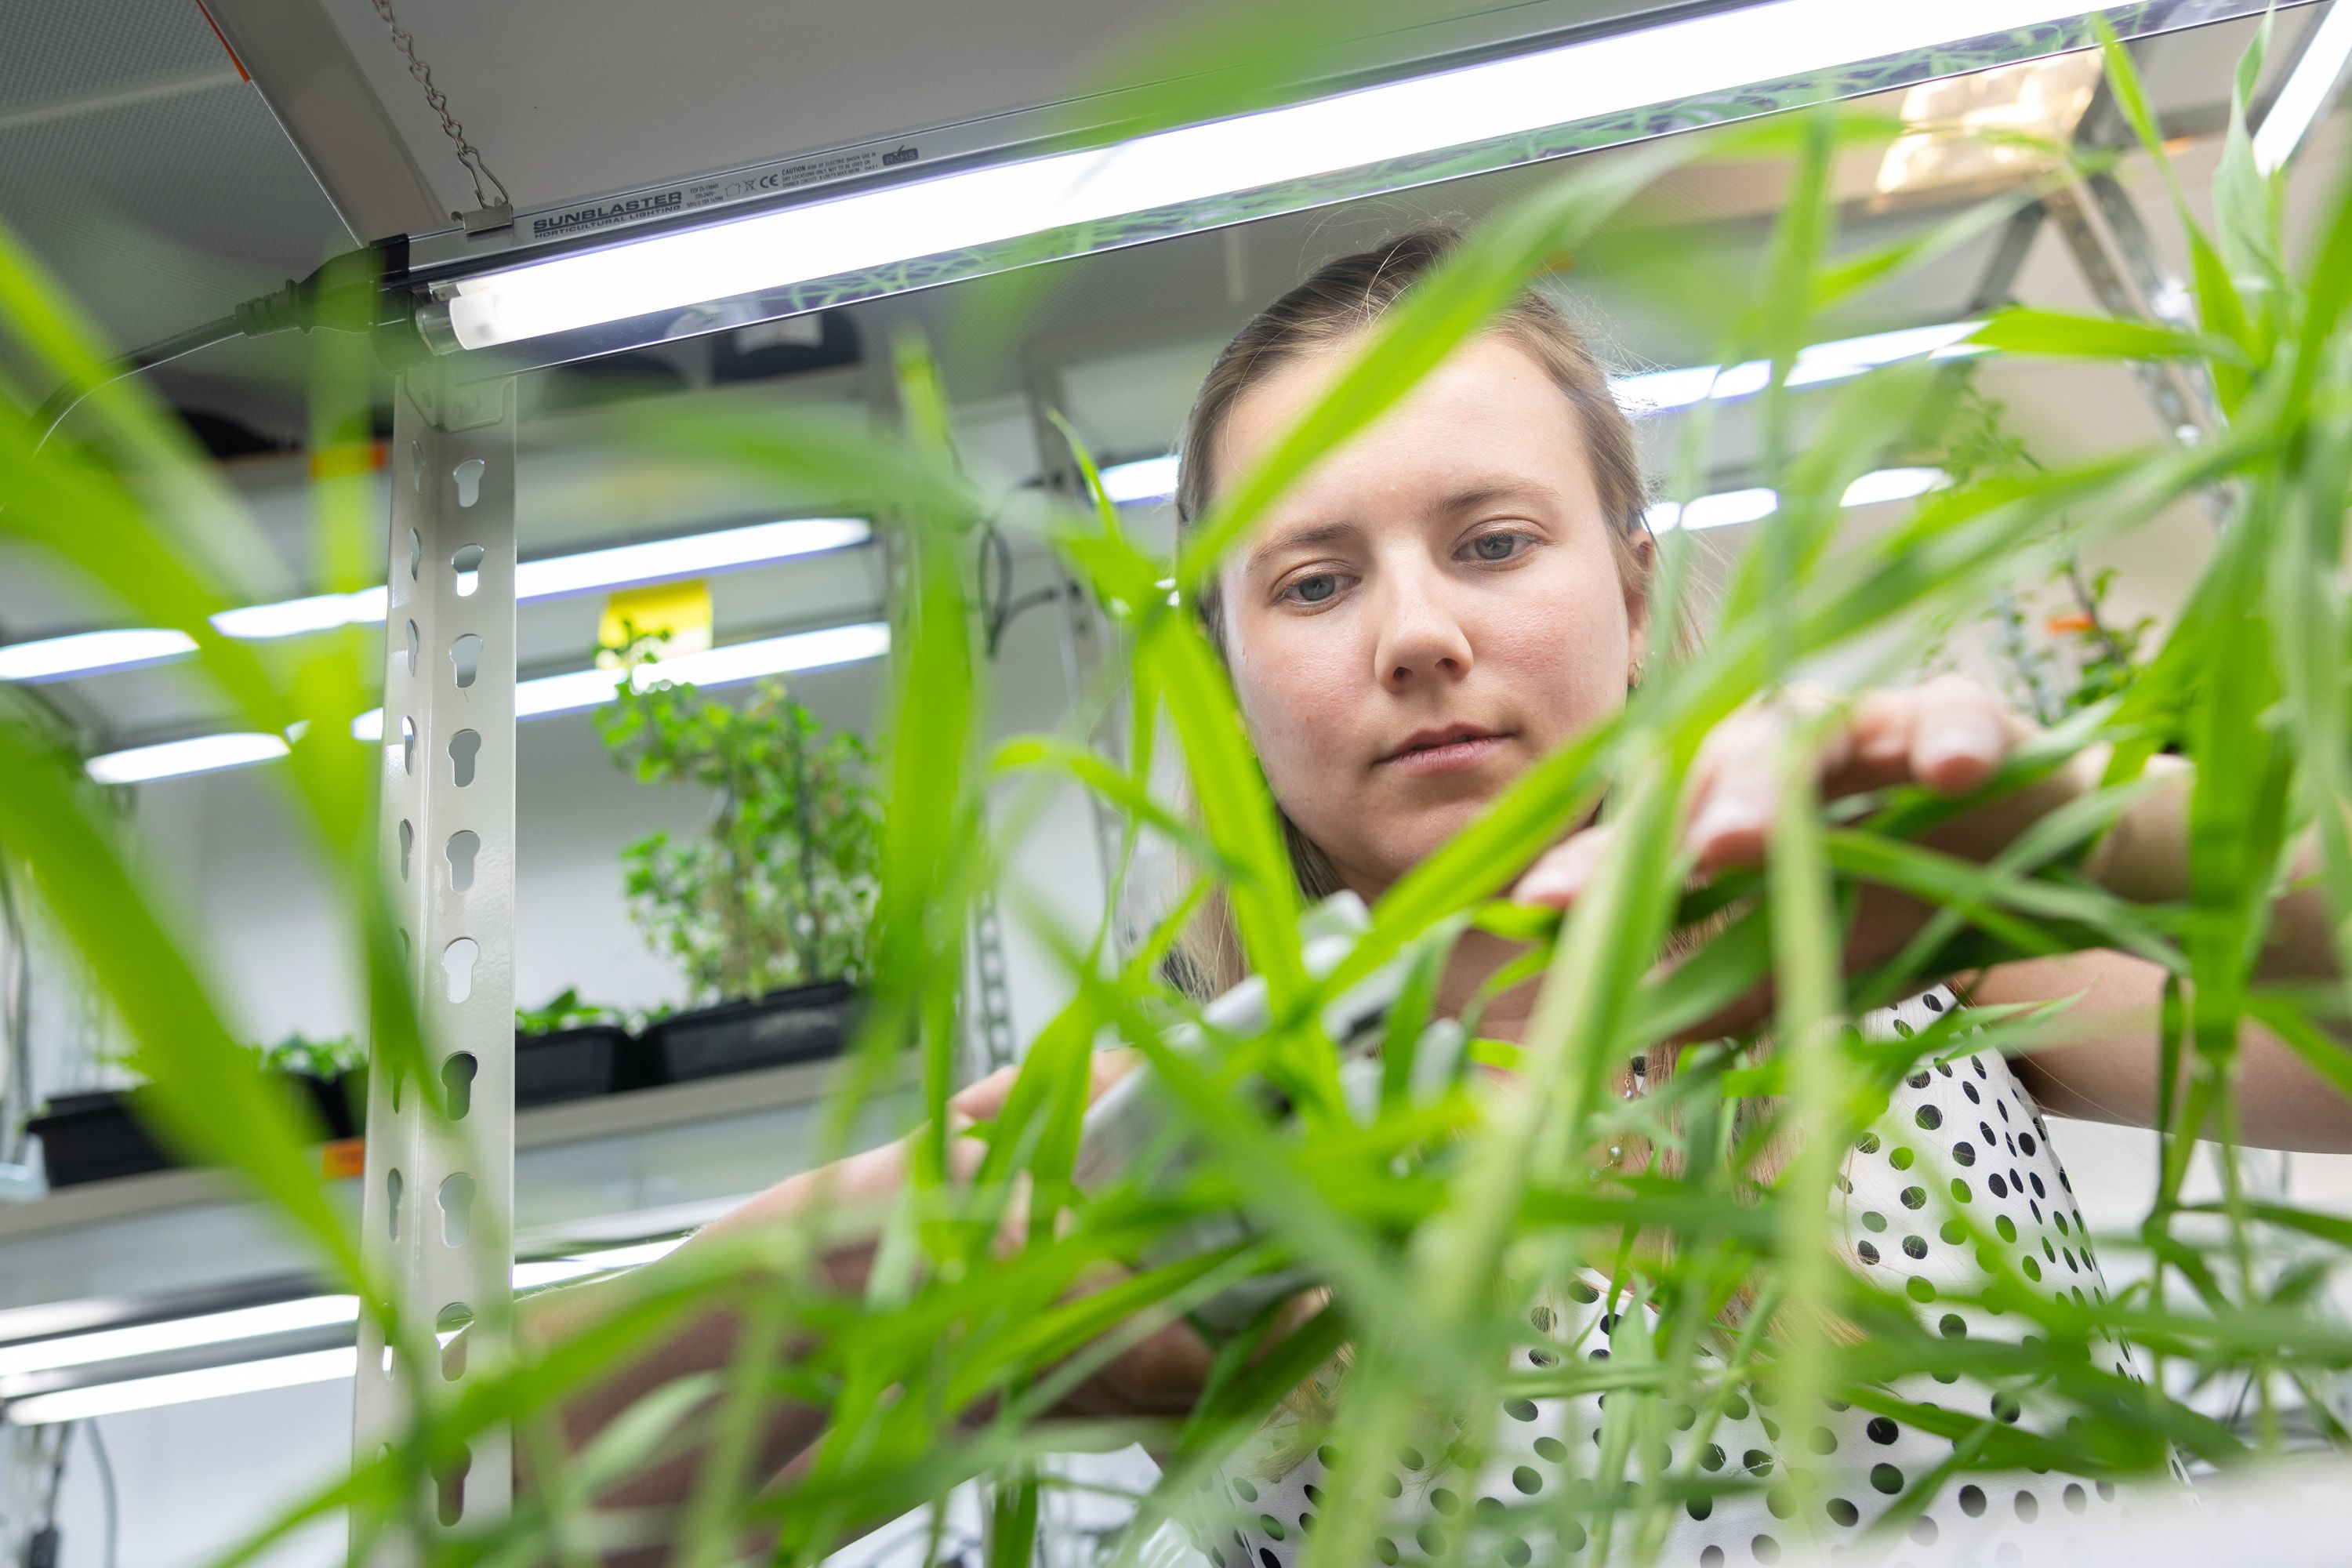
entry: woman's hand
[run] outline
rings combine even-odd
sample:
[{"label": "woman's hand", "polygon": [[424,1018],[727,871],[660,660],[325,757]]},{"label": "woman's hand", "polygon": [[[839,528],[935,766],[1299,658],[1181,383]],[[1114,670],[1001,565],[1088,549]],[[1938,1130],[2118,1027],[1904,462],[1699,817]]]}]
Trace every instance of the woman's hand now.
[{"label": "woman's hand", "polygon": [[[1154,1331],[1094,1372],[1059,1403],[1056,1415],[1103,1418],[1189,1413],[1198,1398],[1213,1358],[1212,1350],[1186,1321],[1179,1319]],[[970,1180],[987,1152],[981,1141],[959,1135],[975,1122],[999,1116],[1019,1069],[1008,1067],[988,1076],[950,1098],[950,1172],[956,1180]],[[1089,1104],[1143,1060],[1139,1052],[1123,1048],[1095,1052],[1090,1060]],[[1001,1255],[1017,1251],[1026,1239],[1028,1207],[1026,1176],[1018,1176],[996,1243]],[[1127,1273],[1114,1265],[1103,1264],[1091,1270],[1073,1296],[1081,1297],[1117,1284]],[[973,1412],[976,1420],[989,1412]]]},{"label": "woman's hand", "polygon": [[[1947,674],[1913,688],[1868,689],[1834,717],[1818,758],[1820,794],[1826,800],[1904,784],[1917,784],[1951,796],[1975,790],[2039,729],[1983,687],[1960,676]],[[1702,876],[1762,861],[1776,807],[1778,751],[1790,724],[1840,709],[1840,699],[1824,688],[1800,685],[1774,700],[1744,707],[1708,733],[1696,760],[1683,817],[1682,841]],[[1537,860],[1510,894],[1517,901],[1565,908],[1582,891],[1599,860],[1611,829],[1605,824],[1575,833]],[[1928,841],[1950,852],[1982,860],[1999,852],[2025,825],[2058,802],[2045,791],[2026,815],[1993,805],[1956,820]]]}]

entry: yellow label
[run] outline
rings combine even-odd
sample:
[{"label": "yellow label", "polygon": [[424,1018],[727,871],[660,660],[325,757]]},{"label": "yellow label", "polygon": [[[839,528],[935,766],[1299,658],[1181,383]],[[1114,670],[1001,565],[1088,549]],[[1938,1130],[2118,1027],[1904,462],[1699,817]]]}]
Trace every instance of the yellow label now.
[{"label": "yellow label", "polygon": [[[622,646],[633,637],[668,635],[654,650],[656,658],[670,658],[708,650],[712,645],[712,605],[707,579],[696,579],[619,591],[608,597],[600,621],[599,642],[606,649]],[[614,654],[600,651],[597,661],[601,668],[616,668],[620,661]]]}]

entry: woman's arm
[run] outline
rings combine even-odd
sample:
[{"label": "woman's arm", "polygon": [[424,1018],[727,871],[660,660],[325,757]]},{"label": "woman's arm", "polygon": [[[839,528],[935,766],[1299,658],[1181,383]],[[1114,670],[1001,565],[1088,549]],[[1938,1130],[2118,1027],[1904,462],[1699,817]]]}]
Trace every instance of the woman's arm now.
[{"label": "woman's arm", "polygon": [[[1694,770],[1683,842],[1705,874],[1761,860],[1772,817],[1779,742],[1793,713],[1842,705],[1821,761],[1824,798],[1914,782],[1952,795],[1975,789],[2040,729],[1977,683],[1943,676],[1916,688],[1864,691],[1848,704],[1815,689],[1795,689],[1778,702],[1746,708],[1709,733]],[[1968,987],[1979,1003],[2035,1003],[2078,996],[2053,1043],[2021,1064],[2030,1089],[2059,1113],[2147,1126],[2155,1119],[2160,969],[2126,953],[2095,950],[1992,967]],[[2250,1144],[2317,1151],[2352,1151],[2352,1104],[2267,1029],[2242,1023],[2238,1135]],[[2150,758],[2149,773],[2171,776],[2129,807],[2085,863],[2085,872],[2118,896],[2137,901],[2176,901],[2189,893],[2188,805],[2194,769],[2177,757]],[[2090,748],[2038,782],[1958,816],[1923,836],[1925,845],[1975,860],[1990,860],[2042,816],[2097,787],[2106,749]],[[2315,887],[2295,887],[2275,902],[2254,981],[2339,983],[2345,978],[2329,933],[2326,894]],[[1844,960],[1851,973],[1896,954],[1934,911],[1908,895],[1875,884],[1863,889]],[[1606,826],[1578,832],[1538,859],[1513,891],[1517,900],[1564,907],[1574,900],[1599,859]],[[1692,1039],[1738,1031],[1768,1016],[1773,1004],[1769,984],[1688,1030]],[[2307,833],[2297,847],[2291,882],[2305,879],[2317,867],[2316,834]],[[2332,1029],[2352,1050],[2352,1032],[2338,1021]]]},{"label": "woman's arm", "polygon": [[[825,1213],[881,1213],[907,1179],[916,1135],[909,1136],[788,1179],[754,1197],[693,1237],[655,1269],[766,1228],[800,1226]],[[614,1370],[562,1406],[559,1426],[567,1456],[577,1453],[644,1395],[683,1377],[725,1370],[735,1359],[742,1324],[736,1312],[714,1310],[693,1318],[651,1350]],[[1184,1413],[1199,1394],[1210,1353],[1189,1326],[1181,1322],[1150,1336],[1079,1385],[1056,1414],[1094,1416]],[[517,1329],[525,1347],[542,1350],[593,1327],[625,1300],[619,1280],[550,1291],[520,1305]],[[704,1454],[698,1443],[636,1473],[596,1500],[601,1506],[676,1517],[692,1494]],[[789,1479],[804,1463],[827,1418],[819,1407],[785,1402],[768,1409],[751,1462],[753,1473]],[[857,1236],[827,1247],[815,1265],[814,1286],[851,1297],[864,1289],[876,1250],[872,1236]],[[1009,1068],[966,1089],[949,1102],[957,1125],[997,1116],[1015,1074]],[[1095,1055],[1090,1100],[1132,1067],[1137,1058],[1123,1050]],[[982,1151],[969,1139],[953,1142],[956,1177],[968,1179]],[[805,1355],[812,1347],[805,1336],[779,1348],[782,1358]],[[528,1456],[518,1450],[518,1483],[529,1487]],[[983,1407],[966,1414],[969,1421],[986,1417]]]},{"label": "woman's arm", "polygon": [[[2154,1125],[2158,1109],[2158,1023],[2165,972],[2148,961],[2112,951],[2090,950],[1988,968],[1969,992],[1972,1000],[1989,1003],[2030,1003],[2080,996],[2054,1027],[2053,1041],[2017,1062],[2027,1086],[2045,1107],[2064,1116],[2142,1126]],[[2268,1029],[2247,1020],[2239,1026],[2240,1060],[2234,1095],[2240,1139],[2257,1146],[2310,1152],[2352,1152],[2352,1103]],[[2181,759],[2158,755],[2147,766],[2164,781],[2130,808],[2084,866],[2087,874],[2107,889],[2134,901],[2175,901],[2189,896],[2188,808],[2194,767]],[[2286,892],[2273,904],[2266,941],[2252,967],[2255,983],[2338,983],[2345,978],[2330,936],[2325,890],[2307,883],[2319,868],[2316,832],[2307,829],[2296,847]],[[2352,1051],[2352,1027],[2322,1021]]]}]

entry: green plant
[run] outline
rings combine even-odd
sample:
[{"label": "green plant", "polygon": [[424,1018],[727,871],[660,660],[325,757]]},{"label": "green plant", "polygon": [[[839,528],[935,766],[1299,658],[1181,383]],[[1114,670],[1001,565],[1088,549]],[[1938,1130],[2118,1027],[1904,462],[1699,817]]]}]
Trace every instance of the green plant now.
[{"label": "green plant", "polygon": [[[1381,1470],[1424,1408],[1491,1409],[1535,1285],[1583,1267],[1633,1281],[1660,1315],[1620,1320],[1612,1356],[1510,1375],[1510,1389],[1609,1393],[1591,1485],[1541,1522],[1633,1545],[1726,1482],[1655,1458],[1668,1414],[1769,1399],[1792,1432],[1832,1398],[1952,1432],[1975,1461],[2126,1475],[2159,1468],[2169,1444],[2220,1467],[2278,1452],[2288,1395],[2341,1444],[2334,1389],[2352,1353],[2319,1289],[2352,1247],[2343,1217],[2253,1195],[2234,1137],[2240,1026],[2257,1020],[2341,1089],[2352,941],[2352,658],[2342,549],[2352,442],[2352,186],[2330,198],[2311,256],[2292,267],[2243,128],[2244,71],[2206,235],[2179,209],[2196,267],[2196,330],[2020,310],[1996,314],[1978,341],[2006,354],[2188,359],[2210,371],[2228,424],[2209,440],[1952,484],[1881,535],[1849,537],[1839,501],[1854,476],[1945,428],[1949,386],[1931,367],[1895,365],[1829,392],[1801,445],[1786,378],[1815,318],[2004,216],[1999,205],[1882,249],[1833,251],[1832,156],[1896,127],[1815,114],[1608,157],[1514,200],[1377,330],[1314,411],[1225,490],[1174,561],[1139,545],[1107,502],[1076,511],[1041,497],[1020,524],[1049,538],[1109,614],[1118,656],[1069,734],[1124,703],[1132,744],[1115,763],[1063,736],[1020,737],[991,751],[968,578],[971,535],[991,510],[954,461],[940,384],[919,348],[898,353],[902,437],[806,415],[632,412],[633,432],[665,453],[854,500],[895,531],[898,592],[863,1034],[810,1152],[839,1152],[876,1092],[910,1068],[920,1107],[907,1193],[877,1207],[825,1209],[821,1229],[743,1230],[604,1286],[592,1331],[445,1384],[422,1323],[388,1313],[390,1281],[375,1278],[68,757],[26,722],[0,723],[0,835],[122,1013],[173,1136],[232,1165],[313,1245],[324,1276],[391,1323],[413,1415],[377,1451],[248,1541],[240,1562],[309,1516],[348,1508],[359,1554],[393,1545],[440,1564],[594,1560],[594,1496],[656,1459],[688,1454],[699,1468],[678,1561],[723,1562],[755,1531],[785,1563],[816,1563],[856,1528],[989,1479],[992,1564],[1029,1560],[1050,1453],[1159,1438],[1171,1459],[1117,1550],[1129,1564],[1159,1521],[1229,1507],[1200,1484],[1336,1346],[1356,1347],[1336,1418],[1341,1458],[1304,1550],[1307,1568],[1354,1568],[1370,1556]],[[1736,571],[1707,649],[1654,668],[1624,711],[1567,742],[1390,891],[1335,971],[1309,973],[1277,817],[1246,745],[1231,689],[1186,595],[1322,455],[1364,428],[1564,249],[1637,282],[1674,239],[1608,226],[1672,163],[1714,155],[1786,160],[1790,193],[1759,276],[1669,300],[1737,361],[1767,359],[1764,467],[1781,503]],[[2031,1331],[1998,1348],[1938,1333],[1903,1294],[1837,1266],[1825,1230],[1838,1157],[1898,1079],[1953,1045],[1948,1032],[1872,1045],[1851,1021],[1932,977],[2004,958],[2126,948],[2165,972],[2160,1167],[2141,1223],[2100,1246],[2137,1255],[2147,1275],[2114,1303],[2053,1295],[2011,1279],[1983,1299]],[[2083,541],[2120,537],[2182,497],[2227,481],[2236,506],[2185,609],[2127,689],[2079,710],[1970,800],[1897,788],[1834,804],[1786,791],[1769,867],[1689,888],[1673,833],[1701,737],[1812,657],[1964,614],[2070,523]],[[236,513],[133,388],[100,388],[92,444],[38,452],[24,419],[0,406],[0,529],[200,647],[200,671],[253,729],[299,731],[287,797],[343,889],[379,1057],[428,1083],[367,828],[367,760],[343,739],[366,700],[353,634],[304,645],[289,671],[210,629],[233,588],[213,543]],[[1519,972],[1546,978],[1512,1096],[1394,1094],[1361,1121],[1339,1102],[1321,1002],[1380,964],[1443,945],[1473,921],[1532,944]],[[1000,875],[1000,843],[1070,780],[1193,856],[1199,882],[1137,952],[1061,925]],[[1261,1361],[1257,1330],[1220,1339],[1207,1394],[1164,1421],[1048,1421],[1060,1394],[1138,1329],[1173,1320],[1249,1274],[1297,1268],[1330,1286],[1330,1302]],[[967,915],[987,889],[1066,962],[1070,1000],[1033,1039],[969,1182],[949,1179]],[[1172,1185],[1077,1192],[1071,1175],[1090,1052],[1108,1037],[1146,1054],[1203,1152]],[[1173,923],[1213,890],[1227,898],[1268,1002],[1265,1027],[1218,1034],[1208,1068],[1170,1053],[1161,1028],[1196,1011],[1157,979]],[[2168,743],[2194,763],[2185,894],[2133,903],[2093,884],[2083,861]],[[714,1309],[741,1327],[731,1365],[649,1392],[568,1463],[551,1421],[561,1404]],[[2100,787],[1988,865],[1936,853],[1920,834],[2096,743],[2112,747]],[[440,1531],[431,1478],[487,1428],[512,1424],[541,1481],[509,1518]],[[2287,852],[2309,834],[2336,978],[2288,984],[2257,966]],[[79,385],[99,380],[89,339],[14,248],[0,247],[0,316],[32,362]],[[1606,793],[1612,847],[1564,921],[1494,902],[1496,892]],[[1771,1026],[1692,1053],[1669,1092],[1620,1102],[1601,1075],[1769,979]],[[1895,1395],[1897,1379],[1969,1374],[2056,1402],[2063,1439]],[[2198,1383],[2248,1379],[2251,1435],[2090,1362],[2104,1335]],[[1906,950],[1853,974],[1840,962],[1862,888],[1902,888],[1940,910]],[[757,1470],[761,1421],[782,1403],[822,1410],[824,1440],[784,1479]],[[863,1218],[881,1236],[871,1285],[845,1296],[814,1268],[819,1240]],[[323,555],[352,589],[365,520],[331,491]],[[2053,1025],[2038,1008],[1988,1016],[1971,1044],[2021,1050]],[[1200,807],[1194,821],[1152,793],[1162,721]],[[2116,98],[2159,168],[2170,168],[2123,55],[2109,53]],[[1622,1172],[1585,1155],[1636,1136],[1683,1158]],[[2198,1202],[2184,1185],[2200,1136],[2214,1135],[2222,1196]],[[1737,1298],[1751,1328],[1727,1362],[1700,1357]],[[1669,483],[1686,497],[1706,471],[1702,416]],[[1159,1249],[1236,1214],[1248,1226],[1207,1253]],[[1280,1089],[1295,1126],[1255,1112],[1245,1080]],[[1775,1131],[1797,1144],[1777,1176],[1756,1163]],[[1797,729],[1785,776],[1804,781],[1810,732]],[[1671,973],[1655,961],[1676,931],[1696,943]],[[1685,542],[1667,537],[1666,582],[1690,569]],[[1013,796],[992,829],[987,791]]]},{"label": "green plant", "polygon": [[363,1068],[368,1061],[365,1045],[350,1034],[314,1040],[297,1032],[257,1050],[264,1068],[304,1073],[321,1079],[331,1079],[343,1072]]},{"label": "green plant", "polygon": [[[745,997],[819,980],[866,978],[877,864],[879,801],[865,780],[872,754],[861,736],[827,728],[771,679],[739,703],[714,698],[688,684],[656,680],[641,688],[625,681],[595,720],[608,749],[643,782],[696,784],[717,793],[706,836],[684,843],[658,831],[624,850],[625,885],[634,918],[659,950],[682,964],[693,999]],[[658,640],[643,638],[619,653],[632,665],[651,659]]]},{"label": "green plant", "polygon": [[588,1026],[611,1024],[627,1027],[631,1019],[625,1010],[604,1005],[582,1002],[575,987],[568,987],[537,1008],[517,1008],[516,1026],[519,1033],[543,1034]]},{"label": "green plant", "polygon": [[[2039,587],[2022,591],[2004,584],[1983,617],[1996,626],[2009,692],[2021,707],[2044,724],[2053,724],[2126,691],[2137,673],[2140,648],[2156,621],[2145,616],[2126,626],[2113,621],[2105,607],[2116,571],[2111,566],[2087,574],[2072,545],[2062,550],[2053,575]],[[2007,425],[2005,405],[1983,395],[1970,375],[1961,393],[1941,465],[1949,481],[1965,485],[1994,479],[2017,480],[2047,471]],[[2069,529],[2063,518],[2056,531],[2063,540]],[[1964,361],[1964,375],[1976,367]]]}]

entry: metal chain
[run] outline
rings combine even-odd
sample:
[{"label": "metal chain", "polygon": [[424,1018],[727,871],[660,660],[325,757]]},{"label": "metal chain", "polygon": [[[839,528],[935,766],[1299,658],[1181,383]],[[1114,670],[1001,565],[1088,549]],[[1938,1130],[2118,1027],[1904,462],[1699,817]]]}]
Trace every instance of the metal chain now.
[{"label": "metal chain", "polygon": [[[443,130],[451,142],[460,163],[468,170],[478,208],[488,209],[494,205],[511,208],[511,198],[501,180],[489,169],[479,150],[467,140],[461,123],[451,114],[446,95],[434,84],[430,68],[417,55],[413,36],[398,24],[392,0],[373,0],[373,8],[387,26],[394,45],[404,58],[410,75],[422,88],[427,105],[438,115]],[[485,178],[499,191],[499,202],[493,205],[483,189]]]}]

